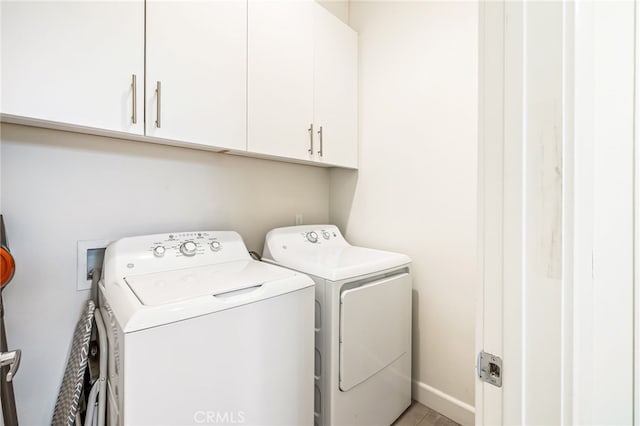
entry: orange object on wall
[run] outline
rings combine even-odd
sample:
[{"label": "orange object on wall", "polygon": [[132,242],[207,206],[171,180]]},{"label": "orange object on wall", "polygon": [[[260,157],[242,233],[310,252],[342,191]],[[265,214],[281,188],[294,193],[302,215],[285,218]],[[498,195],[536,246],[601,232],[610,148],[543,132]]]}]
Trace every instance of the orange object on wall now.
[{"label": "orange object on wall", "polygon": [[3,287],[10,282],[15,272],[15,262],[10,252],[3,247],[0,247],[0,288]]},{"label": "orange object on wall", "polygon": [[4,288],[4,286],[10,282],[14,275],[15,271],[15,262],[9,250],[5,230],[3,217],[0,214],[0,289]]}]

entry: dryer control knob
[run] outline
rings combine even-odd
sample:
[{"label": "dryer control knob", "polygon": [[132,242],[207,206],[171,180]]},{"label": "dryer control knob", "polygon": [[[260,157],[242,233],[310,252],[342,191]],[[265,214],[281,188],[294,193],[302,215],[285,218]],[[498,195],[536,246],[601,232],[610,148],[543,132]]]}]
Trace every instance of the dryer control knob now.
[{"label": "dryer control knob", "polygon": [[312,231],[310,232],[308,232],[306,236],[308,241],[309,241],[312,243],[316,243],[318,240],[318,236],[316,232]]},{"label": "dryer control knob", "polygon": [[330,238],[330,233],[328,231],[324,231],[323,229],[322,234],[322,235],[325,240],[329,240]]},{"label": "dryer control knob", "polygon": [[183,255],[188,256],[194,256],[196,253],[197,246],[195,242],[191,241],[186,241],[180,246],[180,250]]},{"label": "dryer control knob", "polygon": [[212,241],[210,244],[210,246],[211,250],[215,252],[219,251],[222,247],[221,243],[218,241]]},{"label": "dryer control knob", "polygon": [[166,251],[164,246],[160,245],[153,248],[153,253],[155,257],[163,257]]}]

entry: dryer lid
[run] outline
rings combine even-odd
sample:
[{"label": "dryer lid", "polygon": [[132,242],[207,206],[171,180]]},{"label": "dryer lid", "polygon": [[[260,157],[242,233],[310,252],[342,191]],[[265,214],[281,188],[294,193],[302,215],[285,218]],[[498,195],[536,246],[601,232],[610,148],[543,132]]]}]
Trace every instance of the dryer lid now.
[{"label": "dryer lid", "polygon": [[[263,259],[272,263],[332,281],[339,281],[403,266],[411,264],[411,260],[407,255],[402,254],[354,246],[348,243],[342,236],[338,228],[334,225],[307,225],[291,227],[278,228],[269,232],[266,237]],[[310,235],[317,237],[310,239]]]},{"label": "dryer lid", "polygon": [[303,249],[297,252],[282,256],[274,260],[275,264],[313,275],[332,281],[339,281],[373,273],[410,264],[411,260],[407,255],[353,246],[346,247],[334,247],[313,251]]},{"label": "dryer lid", "polygon": [[125,277],[124,280],[143,305],[150,306],[157,306],[184,301],[204,296],[211,296],[224,297],[225,295],[256,287],[266,283],[291,277],[293,272],[287,270],[251,260],[247,260],[168,271]]}]

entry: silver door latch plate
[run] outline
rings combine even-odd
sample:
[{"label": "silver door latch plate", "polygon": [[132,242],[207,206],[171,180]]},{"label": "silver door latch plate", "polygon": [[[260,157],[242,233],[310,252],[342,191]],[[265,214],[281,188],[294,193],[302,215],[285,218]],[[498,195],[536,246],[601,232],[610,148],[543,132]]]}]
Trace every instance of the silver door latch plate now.
[{"label": "silver door latch plate", "polygon": [[502,362],[501,358],[492,354],[484,352],[479,352],[477,360],[477,373],[481,381],[486,382],[498,387],[502,387]]}]

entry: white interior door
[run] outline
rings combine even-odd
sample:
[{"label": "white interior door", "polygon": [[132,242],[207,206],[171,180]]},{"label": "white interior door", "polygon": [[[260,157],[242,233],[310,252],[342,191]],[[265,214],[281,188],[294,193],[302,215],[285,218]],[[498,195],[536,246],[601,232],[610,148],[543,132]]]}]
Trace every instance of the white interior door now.
[{"label": "white interior door", "polygon": [[246,52],[247,0],[194,1],[152,1],[147,1],[147,18],[146,135],[230,149],[246,150]]},{"label": "white interior door", "polygon": [[637,33],[635,16],[637,5],[630,1],[576,3],[574,13],[575,85],[573,99],[575,127],[575,180],[572,190],[575,217],[572,291],[573,309],[573,367],[571,380],[572,390],[570,421],[575,424],[639,424],[638,411],[633,408],[634,382],[634,293],[638,295],[637,283],[634,291],[634,281],[638,273],[633,258],[638,256],[637,222],[638,208],[637,187],[638,172],[634,163],[634,155],[639,155],[636,143],[637,126],[634,122],[634,114],[638,115],[637,74]]}]

